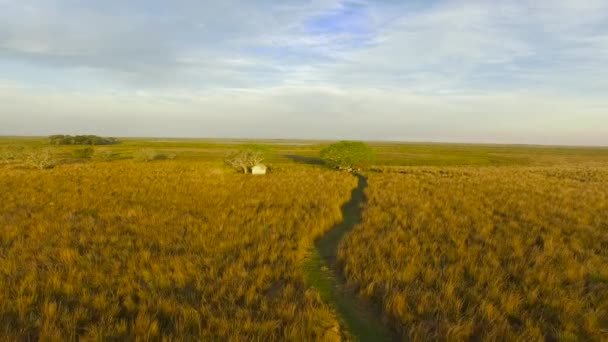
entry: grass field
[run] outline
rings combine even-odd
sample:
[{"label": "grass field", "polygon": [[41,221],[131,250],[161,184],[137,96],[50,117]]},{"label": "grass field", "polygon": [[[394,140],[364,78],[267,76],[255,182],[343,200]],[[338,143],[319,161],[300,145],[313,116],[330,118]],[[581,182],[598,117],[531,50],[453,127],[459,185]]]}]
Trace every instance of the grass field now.
[{"label": "grass field", "polygon": [[336,318],[330,307],[322,303],[317,293],[305,286],[301,263],[314,240],[340,219],[339,208],[356,184],[356,178],[317,168],[288,165],[265,177],[244,177],[215,163],[172,160],[146,163],[122,160],[61,165],[44,171],[0,166],[0,227],[0,335],[10,339],[73,338],[84,336],[96,339],[152,338],[167,337],[248,340],[316,340],[336,333]]},{"label": "grass field", "polygon": [[[90,159],[77,157],[82,146],[49,146],[43,138],[6,138],[0,138],[0,337],[10,340],[37,339],[79,339],[326,340],[350,339],[343,315],[320,280],[313,277],[324,268],[313,252],[314,243],[343,218],[340,209],[357,185],[357,177],[318,166],[317,158],[326,141],[183,139],[124,139],[120,145],[96,146]],[[370,142],[377,158],[366,173],[368,202],[362,208],[363,221],[344,236],[338,251],[338,263],[349,288],[383,312],[390,328],[398,335],[415,340],[519,339],[608,340],[608,148],[593,148]],[[242,143],[267,145],[270,174],[259,177],[239,174],[222,163],[222,157]],[[307,269],[312,255],[320,263],[314,273]],[[48,169],[35,160],[50,159]]]},{"label": "grass field", "polygon": [[380,304],[402,336],[415,340],[439,339],[456,340],[605,340],[608,336],[608,166],[584,166],[518,167],[423,167],[401,168],[399,173],[375,173],[369,175],[368,201],[363,214],[363,220],[343,242],[338,253],[349,283],[361,294]]}]

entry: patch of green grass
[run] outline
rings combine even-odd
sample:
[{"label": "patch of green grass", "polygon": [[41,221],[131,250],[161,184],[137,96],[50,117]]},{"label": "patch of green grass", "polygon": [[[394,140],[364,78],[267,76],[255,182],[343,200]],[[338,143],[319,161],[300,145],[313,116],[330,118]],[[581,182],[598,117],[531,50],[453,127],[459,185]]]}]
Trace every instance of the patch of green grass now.
[{"label": "patch of green grass", "polygon": [[322,300],[333,307],[337,313],[342,325],[346,328],[345,334],[348,339],[352,339],[358,341],[390,341],[391,337],[389,333],[380,321],[368,307],[369,303],[365,303],[354,294],[344,288],[342,282],[338,280],[320,254],[318,249],[313,249],[305,266],[305,270],[307,277],[307,283],[319,293]]},{"label": "patch of green grass", "polygon": [[358,297],[346,288],[344,280],[337,272],[335,259],[338,246],[344,235],[350,231],[360,220],[360,207],[365,198],[363,191],[367,183],[364,177],[358,176],[359,180],[357,188],[352,191],[350,200],[341,207],[343,220],[329,231],[316,243],[316,247],[312,252],[305,267],[308,284],[319,292],[323,301],[335,308],[342,323],[350,334],[349,338],[361,341],[388,341],[392,339],[391,333],[386,326],[380,320],[371,304]]}]

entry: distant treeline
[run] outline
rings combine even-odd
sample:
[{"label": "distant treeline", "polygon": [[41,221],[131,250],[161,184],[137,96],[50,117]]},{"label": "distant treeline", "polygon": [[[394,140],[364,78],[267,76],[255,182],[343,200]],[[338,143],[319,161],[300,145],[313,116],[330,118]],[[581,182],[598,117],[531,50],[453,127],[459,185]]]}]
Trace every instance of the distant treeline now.
[{"label": "distant treeline", "polygon": [[57,145],[107,145],[118,144],[121,142],[115,138],[107,138],[101,137],[94,135],[78,135],[74,136],[68,135],[53,135],[49,136],[50,144]]}]

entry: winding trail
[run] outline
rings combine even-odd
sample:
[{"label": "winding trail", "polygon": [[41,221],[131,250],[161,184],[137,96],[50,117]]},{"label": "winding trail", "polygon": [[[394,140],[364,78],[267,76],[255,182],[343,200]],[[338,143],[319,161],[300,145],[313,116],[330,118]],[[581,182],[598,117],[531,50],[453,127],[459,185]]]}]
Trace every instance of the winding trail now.
[{"label": "winding trail", "polygon": [[348,338],[360,341],[391,341],[398,340],[391,330],[380,320],[381,315],[377,308],[348,289],[344,278],[337,264],[336,255],[339,243],[346,233],[361,221],[361,206],[366,200],[364,190],[368,184],[365,177],[359,174],[355,174],[358,179],[358,186],[352,191],[350,200],[341,207],[343,221],[336,225],[315,243],[315,248],[309,262],[307,273],[310,284],[319,291],[323,300],[334,307]]}]

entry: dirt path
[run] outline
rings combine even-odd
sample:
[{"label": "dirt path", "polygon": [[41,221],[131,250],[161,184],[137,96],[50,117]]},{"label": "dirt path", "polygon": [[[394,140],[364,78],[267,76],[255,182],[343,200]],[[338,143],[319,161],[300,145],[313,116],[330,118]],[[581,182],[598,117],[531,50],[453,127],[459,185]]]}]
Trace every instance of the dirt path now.
[{"label": "dirt path", "polygon": [[367,179],[361,175],[356,175],[359,181],[358,186],[351,192],[351,199],[342,206],[343,221],[335,226],[316,242],[314,251],[307,270],[309,280],[312,286],[320,292],[323,300],[334,307],[341,321],[342,328],[346,330],[347,337],[360,341],[392,341],[397,339],[394,335],[381,320],[378,310],[368,302],[357,296],[345,286],[345,280],[337,266],[336,257],[339,242],[361,219],[361,206],[365,201],[364,189],[367,185]]}]

